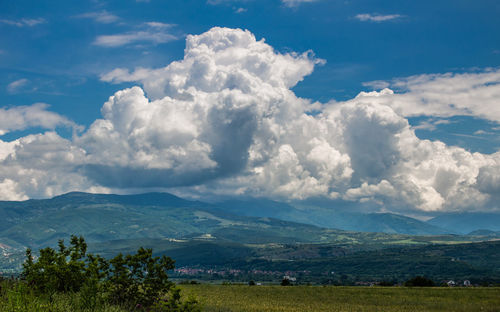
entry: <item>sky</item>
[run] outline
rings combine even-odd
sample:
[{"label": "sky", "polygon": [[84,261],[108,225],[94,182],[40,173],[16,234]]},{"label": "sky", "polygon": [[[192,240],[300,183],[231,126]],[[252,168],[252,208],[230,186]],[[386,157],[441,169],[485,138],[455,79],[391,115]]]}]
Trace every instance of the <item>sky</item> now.
[{"label": "sky", "polygon": [[205,0],[39,1],[7,0],[0,2],[0,200],[21,200],[50,197],[71,191],[80,191],[124,194],[152,191],[165,191],[192,198],[209,199],[236,196],[263,197],[287,201],[327,200],[338,206],[360,205],[368,210],[427,215],[450,211],[499,211],[500,205],[500,2],[493,0],[376,1],[298,0]]}]

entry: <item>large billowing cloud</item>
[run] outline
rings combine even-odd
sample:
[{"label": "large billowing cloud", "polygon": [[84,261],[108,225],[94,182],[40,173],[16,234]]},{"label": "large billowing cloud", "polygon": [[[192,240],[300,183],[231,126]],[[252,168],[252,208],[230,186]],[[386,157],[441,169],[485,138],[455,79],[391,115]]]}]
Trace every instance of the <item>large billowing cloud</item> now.
[{"label": "large billowing cloud", "polygon": [[[244,173],[252,162],[268,160],[270,149],[279,138],[280,124],[302,116],[309,103],[296,97],[289,89],[313,70],[316,61],[308,53],[300,55],[275,53],[269,45],[259,41],[248,31],[215,28],[199,36],[188,36],[184,59],[161,69],[138,69],[131,73],[123,69],[117,69],[103,76],[103,80],[115,82],[141,81],[148,96],[139,87],[118,91],[102,108],[104,119],[96,121],[77,142],[85,147],[93,164],[86,167],[90,176],[100,183],[115,186],[181,186],[199,184],[203,182]],[[128,172],[134,172],[130,179],[124,179]]]},{"label": "large billowing cloud", "polygon": [[[461,76],[457,75],[440,75],[400,80],[406,90],[396,93],[388,89],[379,92],[363,93],[351,101],[321,104],[297,97],[290,89],[313,71],[315,65],[322,62],[309,52],[302,54],[280,54],[262,40],[258,41],[250,32],[236,29],[214,28],[199,36],[188,36],[184,58],[159,69],[138,68],[132,71],[120,67],[100,78],[111,83],[136,82],[140,85],[116,92],[102,107],[102,118],[95,121],[86,131],[70,140],[59,137],[55,132],[33,135],[10,142],[0,142],[0,172],[1,198],[19,199],[34,196],[47,196],[71,190],[81,190],[178,189],[209,194],[243,194],[291,199],[318,197],[375,203],[389,209],[414,209],[425,211],[499,208],[493,204],[500,188],[500,153],[486,155],[417,138],[405,117],[424,114],[448,116],[465,112],[481,117],[483,110],[476,100],[484,99],[484,103],[490,103],[499,90],[498,70]],[[443,89],[442,98],[435,89]]]},{"label": "large billowing cloud", "polygon": [[29,135],[11,142],[4,142],[0,140],[0,186],[0,199],[5,200],[18,200],[30,197],[51,197],[71,190],[94,191],[106,191],[105,188],[100,187],[78,172],[78,166],[85,162],[85,151],[66,139],[60,137],[57,133],[50,131],[42,134]]}]

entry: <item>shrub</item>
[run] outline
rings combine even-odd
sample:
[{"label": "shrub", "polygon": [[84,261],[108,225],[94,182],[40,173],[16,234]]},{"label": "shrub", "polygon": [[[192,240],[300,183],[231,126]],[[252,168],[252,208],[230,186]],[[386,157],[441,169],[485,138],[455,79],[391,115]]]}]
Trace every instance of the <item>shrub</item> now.
[{"label": "shrub", "polygon": [[168,279],[166,271],[174,269],[174,261],[170,258],[165,256],[157,257],[152,257],[152,249],[145,249],[141,247],[137,252],[137,254],[124,256],[121,254],[110,260],[109,281],[111,297],[115,303],[139,304],[146,307],[150,306],[159,298],[162,293],[167,293],[173,285]]},{"label": "shrub", "polygon": [[80,307],[85,310],[93,311],[105,302],[122,306],[130,310],[138,308],[149,309],[153,307],[155,311],[197,311],[197,301],[192,298],[186,301],[181,301],[180,290],[173,287],[173,283],[168,280],[167,271],[174,269],[174,261],[167,256],[153,257],[152,249],[139,248],[135,255],[126,255],[120,254],[108,261],[100,256],[86,253],[87,246],[83,237],[71,236],[70,247],[65,246],[63,240],[59,240],[59,250],[57,251],[49,247],[40,250],[40,256],[35,262],[31,250],[27,249],[26,254],[27,258],[23,266],[23,278],[27,281],[27,285],[38,294],[48,295],[50,299],[57,293],[79,292],[80,298]]},{"label": "shrub", "polygon": [[34,261],[31,249],[26,249],[26,255],[27,259],[23,266],[23,276],[27,281],[31,288],[40,293],[44,293],[52,295],[56,292],[72,292],[79,291],[85,280],[85,265],[84,258],[86,254],[87,245],[82,237],[72,236],[69,248],[64,245],[64,241],[60,240],[58,244],[59,250],[57,251],[49,247],[40,250],[40,255],[37,262]]},{"label": "shrub", "polygon": [[435,285],[433,281],[432,280],[422,276],[417,276],[405,282],[404,285],[408,287],[431,287]]},{"label": "shrub", "polygon": [[183,312],[201,312],[201,308],[195,298],[191,297],[184,301],[181,302],[180,289],[176,288],[172,288],[167,297],[157,301],[153,305],[151,311],[160,312],[160,311]]}]

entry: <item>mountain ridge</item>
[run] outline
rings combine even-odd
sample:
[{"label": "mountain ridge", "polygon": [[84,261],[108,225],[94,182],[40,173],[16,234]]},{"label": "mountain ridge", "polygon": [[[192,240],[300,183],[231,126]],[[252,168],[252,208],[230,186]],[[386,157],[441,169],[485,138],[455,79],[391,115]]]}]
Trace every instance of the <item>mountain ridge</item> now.
[{"label": "mountain ridge", "polygon": [[[0,242],[8,240],[22,246],[35,247],[54,244],[58,239],[74,234],[84,235],[91,242],[138,238],[191,238],[208,234],[222,240],[243,243],[319,243],[356,244],[367,241],[369,237],[380,237],[387,241],[411,240],[410,235],[394,233],[365,233],[327,228],[291,220],[284,220],[270,217],[244,216],[232,212],[219,205],[187,200],[168,193],[152,193],[129,195],[101,194],[92,194],[80,192],[72,192],[49,199],[31,200],[20,202],[0,202],[0,215],[5,220],[0,228]],[[388,216],[393,218],[406,220],[406,217]],[[387,215],[377,215],[376,217],[387,218]]]},{"label": "mountain ridge", "polygon": [[[329,267],[331,259],[338,261],[345,256],[352,255],[344,267],[359,266],[354,255],[366,251],[370,253],[363,257],[364,261],[380,253],[386,255],[385,249],[470,243],[495,240],[493,235],[482,236],[446,235],[442,234],[419,236],[415,235],[373,232],[358,232],[327,228],[269,217],[246,216],[235,214],[216,203],[207,203],[187,200],[168,193],[152,193],[131,195],[97,194],[74,192],[44,200],[31,200],[20,202],[0,202],[0,217],[3,221],[0,225],[0,271],[19,272],[23,259],[23,250],[28,247],[36,250],[49,246],[55,247],[59,239],[68,239],[72,234],[84,236],[91,252],[97,251],[109,256],[118,252],[132,252],[136,246],[145,246],[174,257],[186,265],[239,265],[243,267],[249,263],[256,266],[273,267],[280,260],[280,266],[302,260],[302,270],[321,262],[318,272]],[[406,217],[389,214],[376,214],[370,218],[393,219],[407,221]],[[276,202],[275,213],[288,209],[288,204]],[[488,244],[485,252],[491,254],[496,245]],[[292,209],[290,213],[304,212],[308,210],[300,207],[296,211]],[[445,265],[449,260],[434,259]],[[263,212],[267,209],[261,206]]]},{"label": "mountain ridge", "polygon": [[458,213],[446,213],[433,218],[427,221],[427,223],[445,228],[452,229],[458,233],[465,234],[478,230],[500,231],[500,213],[490,212],[460,212]]},{"label": "mountain ridge", "polygon": [[[313,225],[321,227],[350,231],[391,233],[415,235],[466,234],[473,231],[483,229],[496,231],[500,230],[500,214],[490,213],[446,213],[431,219],[426,222],[403,215],[391,213],[364,213],[342,210],[338,210],[334,207],[303,206],[259,198],[254,198],[242,200],[234,199],[210,203],[194,200],[185,199],[169,193],[161,192],[153,192],[138,194],[121,195],[115,194],[100,194],[80,192],[70,192],[47,199],[31,199],[24,201],[0,201],[0,216],[4,221],[0,227],[1,231],[12,225],[11,220],[32,217],[43,213],[63,204],[68,208],[76,205],[103,204],[118,204],[138,206],[147,206],[168,207],[166,206],[201,208],[240,216],[261,217],[268,217],[293,222]],[[5,211],[4,207],[17,206],[16,210]],[[481,221],[474,224],[470,224],[475,218]],[[487,227],[480,223],[485,222]]]},{"label": "mountain ridge", "polygon": [[261,199],[233,200],[235,199],[217,203],[217,207],[241,215],[263,217],[272,217],[284,220],[305,223],[328,228],[335,228],[350,231],[391,233],[417,235],[425,235],[456,234],[457,232],[433,225],[407,216],[390,213],[367,213],[353,212],[342,210],[338,211],[333,207],[328,208],[309,206],[303,207],[265,199]]}]

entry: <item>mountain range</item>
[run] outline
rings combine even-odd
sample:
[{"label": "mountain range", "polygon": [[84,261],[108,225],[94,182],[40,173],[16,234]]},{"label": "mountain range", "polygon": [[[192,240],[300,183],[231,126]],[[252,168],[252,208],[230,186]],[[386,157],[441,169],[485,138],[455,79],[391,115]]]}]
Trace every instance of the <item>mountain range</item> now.
[{"label": "mountain range", "polygon": [[[157,238],[188,239],[198,237],[221,239],[241,243],[331,243],[356,242],[361,237],[378,236],[388,240],[406,239],[407,236],[381,233],[361,233],[316,226],[316,225],[278,219],[279,215],[259,216],[242,215],[243,209],[235,210],[236,205],[226,203],[222,205],[186,200],[167,193],[152,193],[137,195],[119,195],[91,194],[75,192],[48,199],[17,202],[0,202],[0,217],[3,221],[0,226],[0,242],[6,245],[36,247],[55,244],[58,239],[74,234],[84,235],[90,243],[124,239]],[[414,220],[417,225],[424,224],[423,228],[434,228],[419,221],[405,217],[393,215],[391,219],[396,220],[401,219],[400,228]],[[367,219],[378,220],[378,215],[366,215]],[[380,215],[382,220],[387,220],[387,215]],[[436,230],[436,234],[443,234],[443,230]]]},{"label": "mountain range", "polygon": [[[256,241],[295,242],[311,242],[338,241],[327,233],[338,233],[342,231],[416,235],[471,234],[480,235],[487,232],[491,235],[500,230],[500,214],[488,213],[457,213],[443,214],[426,222],[405,216],[389,213],[362,213],[315,206],[303,206],[263,199],[229,200],[215,203],[187,200],[168,193],[151,193],[132,195],[95,194],[72,192],[49,199],[19,201],[0,201],[0,243],[24,246],[38,246],[51,243],[61,237],[76,233],[84,234],[90,241],[104,241],[118,239],[143,238],[182,238],[208,234],[240,242]],[[288,231],[291,227],[295,231]]]},{"label": "mountain range", "polygon": [[284,220],[309,224],[321,227],[339,229],[351,231],[392,233],[418,235],[428,235],[453,234],[459,232],[444,228],[439,225],[432,224],[409,217],[391,213],[364,213],[348,211],[334,207],[327,207],[307,205],[296,205],[264,199],[248,199],[246,200],[230,200],[217,203],[217,207],[238,215],[261,217],[271,217]]},{"label": "mountain range", "polygon": [[[218,265],[246,267],[274,267],[280,260],[285,267],[290,265],[289,261],[298,261],[294,267],[305,270],[310,266],[316,266],[318,277],[324,269],[331,267],[332,258],[345,270],[358,259],[368,260],[374,257],[392,257],[401,248],[407,248],[408,254],[427,253],[436,256],[435,249],[450,250],[449,255],[462,255],[469,247],[459,247],[466,243],[472,248],[473,244],[497,240],[500,234],[491,229],[491,223],[479,224],[470,235],[457,235],[441,226],[449,224],[455,227],[457,223],[445,223],[443,215],[433,220],[434,224],[395,214],[340,212],[322,207],[307,207],[261,199],[232,200],[215,203],[188,200],[166,193],[151,193],[136,195],[93,194],[74,192],[48,199],[0,203],[0,271],[19,271],[25,247],[36,249],[55,245],[59,239],[67,239],[72,234],[85,236],[91,250],[109,257],[119,252],[131,252],[139,246],[154,248],[157,252],[174,257],[180,265]],[[480,263],[481,269],[466,272],[480,272],[485,276],[500,273],[486,269],[493,263],[476,260],[484,256],[496,255],[498,244],[493,243],[474,247],[480,251],[479,258],[473,255],[469,264]],[[402,256],[408,267],[428,265],[428,258]],[[380,272],[388,271],[382,268],[393,265],[388,258],[379,263]],[[449,257],[438,256],[435,260],[443,266],[448,266]],[[467,265],[454,263],[457,272]],[[440,245],[453,247],[432,247],[433,249],[420,249]],[[474,229],[470,222],[468,227],[461,230]],[[412,257],[423,262],[414,263]],[[340,263],[338,257],[347,257]],[[475,220],[469,215],[463,217]]]}]

